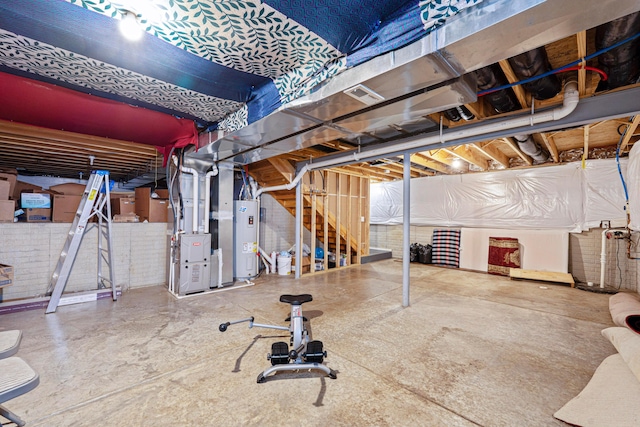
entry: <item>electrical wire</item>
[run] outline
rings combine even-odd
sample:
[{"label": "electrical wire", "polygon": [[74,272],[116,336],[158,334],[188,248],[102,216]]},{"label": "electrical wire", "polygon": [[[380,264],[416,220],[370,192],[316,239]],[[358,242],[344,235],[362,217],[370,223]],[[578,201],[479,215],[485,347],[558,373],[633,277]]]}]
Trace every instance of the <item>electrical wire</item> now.
[{"label": "electrical wire", "polygon": [[[616,149],[616,159],[617,167],[619,174],[623,187],[625,195],[626,205],[629,201],[629,198],[627,186],[621,169],[620,158],[620,152],[621,146],[625,136],[629,129],[628,125],[627,128],[621,135],[618,142]],[[629,121],[632,122],[635,118],[635,116],[632,116]]]},{"label": "electrical wire", "polygon": [[572,67],[566,68],[562,68],[561,70],[556,72],[556,74],[558,73],[570,71],[577,71],[582,69],[595,72],[601,75],[601,81],[607,81],[608,77],[607,73],[603,70],[596,67],[590,66],[574,66]]},{"label": "electrical wire", "polygon": [[554,74],[567,71],[573,67],[577,66],[582,63],[594,58],[607,52],[623,45],[640,37],[640,33],[636,33],[636,34],[628,38],[618,42],[612,45],[597,51],[591,54],[560,67],[532,77],[516,82],[499,86],[478,92],[476,96],[483,96],[487,94],[520,85],[529,83]]}]

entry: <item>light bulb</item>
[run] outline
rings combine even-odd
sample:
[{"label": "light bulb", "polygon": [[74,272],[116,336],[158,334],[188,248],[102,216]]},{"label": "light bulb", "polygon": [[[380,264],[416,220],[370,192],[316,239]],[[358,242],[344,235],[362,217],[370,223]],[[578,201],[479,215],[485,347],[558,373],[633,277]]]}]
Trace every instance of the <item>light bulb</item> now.
[{"label": "light bulb", "polygon": [[462,161],[459,159],[457,158],[452,161],[452,167],[456,169],[460,169],[462,166]]},{"label": "light bulb", "polygon": [[125,38],[131,41],[137,41],[141,39],[143,34],[143,31],[138,22],[136,15],[132,12],[124,10],[123,12],[123,16],[120,22],[119,27],[120,31]]}]

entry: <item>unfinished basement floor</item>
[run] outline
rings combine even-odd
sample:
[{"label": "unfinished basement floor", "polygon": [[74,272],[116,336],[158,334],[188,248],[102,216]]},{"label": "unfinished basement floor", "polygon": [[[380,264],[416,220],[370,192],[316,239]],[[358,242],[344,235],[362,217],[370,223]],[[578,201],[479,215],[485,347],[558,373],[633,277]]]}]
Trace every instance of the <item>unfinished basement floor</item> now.
[{"label": "unfinished basement floor", "polygon": [[[43,310],[0,315],[0,329],[23,329],[24,337],[18,354],[40,374],[40,385],[29,393],[4,404],[28,422],[27,426],[536,426],[564,425],[551,415],[583,389],[602,360],[616,351],[599,332],[612,324],[608,309],[608,296],[541,282],[512,281],[508,278],[421,265],[411,265],[411,307],[402,309],[402,263],[393,259],[295,279],[290,276],[262,276],[254,286],[177,300],[161,286],[128,291],[115,303],[110,300],[60,307],[56,314],[45,315]],[[218,332],[219,323],[255,315],[256,322],[286,325],[289,306],[278,301],[280,294],[312,293],[314,300],[302,306],[313,338],[323,341],[329,356],[324,362],[338,373],[335,381],[310,372],[276,374],[263,384],[256,384],[257,375],[271,364],[265,359],[274,341],[289,341],[285,332],[234,325],[225,333]]]}]

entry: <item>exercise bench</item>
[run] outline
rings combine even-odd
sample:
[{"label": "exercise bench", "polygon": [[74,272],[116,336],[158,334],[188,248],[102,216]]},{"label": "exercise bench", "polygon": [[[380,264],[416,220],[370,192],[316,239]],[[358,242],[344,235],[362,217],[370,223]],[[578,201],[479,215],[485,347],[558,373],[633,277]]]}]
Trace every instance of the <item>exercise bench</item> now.
[{"label": "exercise bench", "polygon": [[279,301],[290,304],[292,314],[284,321],[290,321],[290,327],[274,325],[259,324],[254,322],[254,317],[220,324],[219,330],[224,333],[230,325],[249,321],[249,328],[258,327],[288,331],[290,335],[291,351],[287,342],[277,342],[272,344],[272,352],[266,356],[271,362],[272,366],[263,371],[257,378],[258,383],[265,382],[267,376],[273,373],[283,371],[314,370],[322,371],[331,379],[337,379],[337,373],[323,364],[323,360],[327,355],[323,348],[323,342],[315,340],[311,341],[307,330],[304,326],[305,319],[302,313],[302,304],[313,300],[312,296],[308,294],[300,295],[281,295]]}]

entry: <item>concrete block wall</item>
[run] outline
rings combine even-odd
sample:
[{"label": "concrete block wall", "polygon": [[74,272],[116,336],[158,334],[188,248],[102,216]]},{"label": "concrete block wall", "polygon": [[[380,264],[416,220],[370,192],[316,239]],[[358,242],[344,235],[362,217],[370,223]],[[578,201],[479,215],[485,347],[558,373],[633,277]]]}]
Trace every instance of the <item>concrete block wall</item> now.
[{"label": "concrete block wall", "polygon": [[[403,225],[378,225],[372,224],[370,227],[370,248],[377,248],[391,249],[393,258],[402,258],[403,248]],[[419,243],[425,245],[431,243],[433,231],[435,227],[419,226],[410,226],[410,243]]]},{"label": "concrete block wall", "polygon": [[[0,263],[14,266],[14,285],[0,289],[0,297],[2,301],[24,298],[44,296],[47,290],[52,273],[55,269],[70,228],[69,223],[9,223],[0,225]],[[167,246],[167,223],[113,223],[114,260],[116,284],[124,289],[162,284],[166,284]],[[97,228],[86,232],[64,292],[93,290],[97,290]],[[108,270],[102,273],[108,276]]]},{"label": "concrete block wall", "polygon": [[[600,261],[602,229],[594,229],[580,233],[569,233],[569,272],[573,275],[575,280],[582,283],[593,282],[594,286],[598,286],[600,281]],[[639,260],[633,260],[627,259],[627,240],[607,240],[607,267],[605,275],[605,284],[612,287],[640,292],[638,281],[640,277]],[[402,258],[403,251],[402,240],[403,225],[371,225],[370,232],[370,247],[391,249],[393,258]],[[418,226],[410,226],[410,243],[430,243],[434,227]],[[631,256],[640,257],[640,252]],[[635,235],[635,242],[639,237]]]},{"label": "concrete block wall", "polygon": [[[280,203],[267,193],[261,195],[261,202],[260,207],[265,210],[265,215],[264,220],[260,225],[260,246],[268,253],[274,251],[279,252],[284,250],[288,250],[294,245],[295,235],[295,216],[291,215]],[[310,232],[304,228],[303,233],[303,239],[306,244],[310,246]]]},{"label": "concrete block wall", "polygon": [[[584,232],[570,234],[569,249],[570,271],[576,280],[583,283],[593,282],[596,286],[600,284],[602,229],[597,228]],[[640,291],[637,284],[639,276],[638,260],[627,259],[627,239],[607,239],[606,244],[606,257],[605,286],[610,287],[629,290]],[[638,236],[634,236],[634,241],[638,241]],[[637,258],[640,254],[631,254]]]}]

